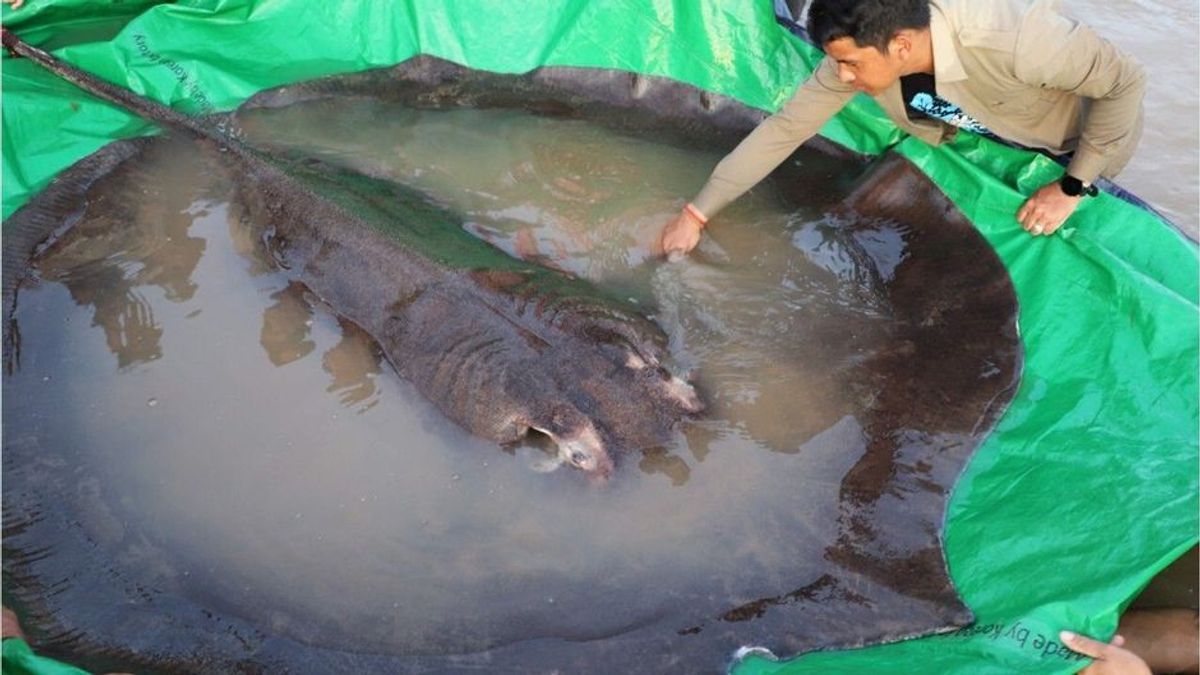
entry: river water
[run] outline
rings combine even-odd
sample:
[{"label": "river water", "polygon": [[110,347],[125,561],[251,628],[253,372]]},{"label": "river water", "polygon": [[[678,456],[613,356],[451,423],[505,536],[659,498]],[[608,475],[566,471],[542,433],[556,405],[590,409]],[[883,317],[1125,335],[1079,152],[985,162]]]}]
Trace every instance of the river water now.
[{"label": "river water", "polygon": [[1064,0],[1064,11],[1094,27],[1099,33],[1138,59],[1150,76],[1145,101],[1146,117],[1144,134],[1137,152],[1129,164],[1115,181],[1151,204],[1195,240],[1200,226],[1200,61],[1195,56],[1200,43],[1200,7],[1194,2],[1175,0],[1122,0],[1115,2],[1092,0]]}]

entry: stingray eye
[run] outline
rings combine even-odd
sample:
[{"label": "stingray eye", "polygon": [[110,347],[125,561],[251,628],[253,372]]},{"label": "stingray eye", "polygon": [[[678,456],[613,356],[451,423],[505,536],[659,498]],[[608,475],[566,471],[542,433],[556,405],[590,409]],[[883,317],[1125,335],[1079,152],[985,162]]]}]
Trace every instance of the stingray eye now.
[{"label": "stingray eye", "polygon": [[591,458],[585,453],[581,451],[573,451],[571,454],[571,460],[573,464],[582,467],[586,465]]}]

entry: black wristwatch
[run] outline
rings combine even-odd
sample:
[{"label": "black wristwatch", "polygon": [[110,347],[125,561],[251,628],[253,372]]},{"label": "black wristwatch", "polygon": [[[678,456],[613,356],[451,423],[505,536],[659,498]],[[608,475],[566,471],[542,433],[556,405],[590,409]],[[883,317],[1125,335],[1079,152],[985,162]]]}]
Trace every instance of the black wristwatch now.
[{"label": "black wristwatch", "polygon": [[1068,196],[1096,196],[1099,191],[1095,185],[1087,185],[1086,188],[1081,180],[1068,174],[1064,174],[1060,181],[1060,187],[1063,193]]}]

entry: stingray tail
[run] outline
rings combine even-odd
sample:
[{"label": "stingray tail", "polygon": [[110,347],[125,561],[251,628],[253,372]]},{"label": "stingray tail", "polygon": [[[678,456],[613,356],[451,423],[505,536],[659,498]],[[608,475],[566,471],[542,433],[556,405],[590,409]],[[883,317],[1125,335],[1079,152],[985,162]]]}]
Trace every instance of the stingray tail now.
[{"label": "stingray tail", "polygon": [[197,119],[135,93],[125,88],[100,79],[69,64],[23,41],[8,29],[0,28],[3,46],[11,54],[24,57],[93,95],[150,121],[172,129],[184,131],[215,142],[225,147],[240,150],[240,145],[228,137],[201,124]]}]

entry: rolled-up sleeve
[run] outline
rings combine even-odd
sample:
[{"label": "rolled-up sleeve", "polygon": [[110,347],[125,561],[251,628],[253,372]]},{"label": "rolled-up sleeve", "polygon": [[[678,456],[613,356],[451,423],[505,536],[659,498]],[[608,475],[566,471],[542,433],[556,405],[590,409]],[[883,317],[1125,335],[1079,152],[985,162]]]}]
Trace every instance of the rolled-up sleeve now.
[{"label": "rolled-up sleeve", "polygon": [[1127,158],[1140,135],[1143,98],[1146,86],[1146,76],[1140,65],[1085,25],[1059,14],[1051,3],[1045,2],[1035,6],[1025,17],[1018,40],[1017,77],[1029,85],[1066,92],[1092,100],[1082,121],[1079,142],[1068,168],[1070,174],[1090,184],[1101,174],[1110,175],[1119,167],[1111,166],[1115,160]]},{"label": "rolled-up sleeve", "polygon": [[762,122],[728,155],[718,164],[707,182],[692,202],[704,215],[711,218],[724,207],[758,183],[780,164],[800,145],[816,134],[824,124],[838,112],[855,93],[853,89],[840,82],[836,75],[836,63],[827,57],[779,111]]}]

